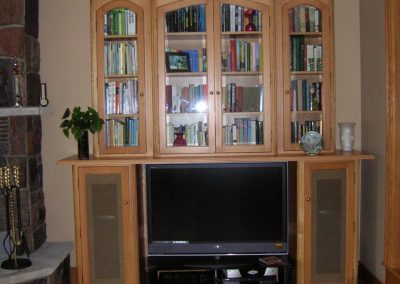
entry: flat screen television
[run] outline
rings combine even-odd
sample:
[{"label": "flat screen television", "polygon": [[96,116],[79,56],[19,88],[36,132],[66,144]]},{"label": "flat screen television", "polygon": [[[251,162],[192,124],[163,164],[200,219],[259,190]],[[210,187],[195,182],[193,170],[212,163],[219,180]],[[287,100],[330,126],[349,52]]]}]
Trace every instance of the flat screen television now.
[{"label": "flat screen television", "polygon": [[218,164],[167,164],[147,165],[146,170],[148,238],[148,250],[150,255],[250,255],[287,254],[288,249],[287,178],[287,163],[281,162],[271,163],[240,163]]}]

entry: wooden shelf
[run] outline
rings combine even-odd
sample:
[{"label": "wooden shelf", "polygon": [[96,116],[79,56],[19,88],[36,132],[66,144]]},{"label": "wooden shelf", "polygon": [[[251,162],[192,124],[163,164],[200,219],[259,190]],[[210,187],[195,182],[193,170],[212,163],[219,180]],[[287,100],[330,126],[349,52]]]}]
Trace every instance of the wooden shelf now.
[{"label": "wooden shelf", "polygon": [[187,155],[180,155],[174,154],[174,157],[157,158],[155,157],[137,157],[133,158],[125,156],[123,157],[95,157],[91,156],[89,160],[79,160],[77,155],[70,156],[58,161],[57,165],[91,165],[95,166],[100,165],[122,165],[145,164],[158,164],[181,163],[229,163],[252,162],[260,162],[305,161],[315,161],[322,162],[343,161],[366,160],[372,160],[375,158],[373,155],[364,153],[357,151],[347,152],[337,151],[332,153],[323,153],[313,156],[307,155],[303,153],[299,154],[285,154],[274,156],[264,156],[259,153],[255,153],[254,155],[240,156],[235,156],[224,154],[219,155],[214,153],[212,156],[203,156],[187,157]]}]

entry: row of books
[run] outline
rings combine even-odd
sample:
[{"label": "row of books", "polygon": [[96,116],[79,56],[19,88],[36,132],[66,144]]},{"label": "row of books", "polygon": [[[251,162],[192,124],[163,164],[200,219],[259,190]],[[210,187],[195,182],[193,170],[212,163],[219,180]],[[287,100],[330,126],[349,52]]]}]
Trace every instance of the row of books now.
[{"label": "row of books", "polygon": [[138,73],[138,61],[137,42],[135,41],[124,42],[106,41],[104,47],[104,71],[106,76],[111,75],[134,75]]},{"label": "row of books", "polygon": [[166,52],[180,52],[187,53],[189,56],[189,60],[190,72],[207,72],[207,52],[206,48],[192,49],[179,50],[170,48],[166,48]]},{"label": "row of books", "polygon": [[253,31],[261,31],[262,29],[261,12],[256,10],[249,9],[244,7],[230,4],[221,4],[221,28],[222,32],[240,32],[248,30],[246,26],[251,23],[253,26]]},{"label": "row of books", "polygon": [[222,71],[225,72],[246,71],[250,71],[257,72],[261,70],[262,52],[262,45],[255,41],[248,41],[236,39],[230,39],[229,44],[226,51],[222,51],[221,55],[222,59]]},{"label": "row of books", "polygon": [[301,123],[297,121],[291,122],[291,143],[295,144],[300,143],[301,137],[309,131],[315,131],[321,134],[322,134],[322,121],[320,120],[316,120],[312,121],[305,121],[304,124]]},{"label": "row of books", "polygon": [[105,110],[106,114],[137,114],[139,110],[138,103],[138,81],[135,79],[122,82],[112,81],[105,83]]},{"label": "row of books", "polygon": [[123,121],[115,119],[106,119],[105,125],[106,135],[106,142],[108,147],[139,146],[139,120],[136,118],[127,118]]},{"label": "row of books", "polygon": [[205,32],[206,28],[206,17],[205,4],[195,5],[168,12],[165,15],[165,32]]},{"label": "row of books", "polygon": [[291,111],[318,111],[322,110],[322,82],[311,82],[308,80],[304,80],[298,79],[300,80],[291,80]]},{"label": "row of books", "polygon": [[250,145],[263,144],[263,122],[255,119],[247,118],[234,118],[234,124],[228,125],[223,126],[223,144],[226,145],[246,145],[246,144]]},{"label": "row of books", "polygon": [[222,88],[222,92],[224,107],[225,112],[263,112],[263,86],[261,83],[259,86],[249,87],[240,86],[235,83],[230,83]]},{"label": "row of books", "polygon": [[188,86],[172,85],[166,85],[166,113],[192,113],[203,112],[207,111],[208,105],[208,85],[199,85],[189,84]]},{"label": "row of books", "polygon": [[291,32],[322,32],[322,26],[321,11],[315,7],[309,6],[297,6],[289,11],[289,23]]},{"label": "row of books", "polygon": [[291,40],[291,71],[322,71],[323,69],[322,45],[306,44],[304,36],[292,36],[290,40]]},{"label": "row of books", "polygon": [[107,12],[104,16],[104,35],[108,36],[111,35],[136,35],[136,14],[132,11],[125,8],[118,8]]},{"label": "row of books", "polygon": [[[208,146],[208,130],[207,123],[203,123],[201,120],[197,123],[188,124],[176,126],[170,123],[166,125],[166,140],[168,147],[177,146]],[[182,135],[182,139],[184,140],[184,144],[181,143],[182,141],[177,142],[178,134]]]}]

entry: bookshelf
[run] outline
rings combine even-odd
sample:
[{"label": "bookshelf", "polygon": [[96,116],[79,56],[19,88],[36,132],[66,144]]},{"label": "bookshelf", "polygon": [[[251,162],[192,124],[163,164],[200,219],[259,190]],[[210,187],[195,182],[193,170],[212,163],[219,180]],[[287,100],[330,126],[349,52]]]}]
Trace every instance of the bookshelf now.
[{"label": "bookshelf", "polygon": [[277,70],[281,75],[278,80],[278,109],[282,111],[278,115],[279,146],[277,152],[290,152],[301,151],[299,142],[302,135],[311,130],[319,132],[323,136],[324,144],[324,151],[331,151],[335,150],[334,135],[334,117],[333,62],[332,21],[332,1],[296,1],[298,0],[288,1],[278,1],[277,9],[278,17],[278,38]]},{"label": "bookshelf", "polygon": [[145,22],[150,10],[149,5],[144,1],[110,1],[94,0],[91,7],[92,15],[92,27],[94,38],[92,38],[93,92],[94,102],[97,106],[100,115],[105,121],[104,127],[95,143],[95,155],[102,156],[123,154],[146,155],[152,149],[149,122],[148,109],[150,108],[151,98],[149,83],[148,56],[145,51],[145,43],[151,39],[145,32],[146,27]]},{"label": "bookshelf", "polygon": [[[270,11],[271,3],[267,0],[264,5],[256,1],[200,1],[176,1],[166,4],[164,0],[156,2],[157,26],[157,37],[156,35],[158,63],[158,128],[159,154],[200,154],[223,153],[272,153],[273,134],[272,130],[273,110],[271,53],[273,49],[273,38],[270,23]],[[174,60],[190,61],[183,67],[177,67]]]}]

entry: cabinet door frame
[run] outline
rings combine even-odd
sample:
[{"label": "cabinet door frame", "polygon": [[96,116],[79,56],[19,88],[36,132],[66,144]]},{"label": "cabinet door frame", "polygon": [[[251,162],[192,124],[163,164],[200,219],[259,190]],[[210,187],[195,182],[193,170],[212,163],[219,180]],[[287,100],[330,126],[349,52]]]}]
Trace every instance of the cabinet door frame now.
[{"label": "cabinet door frame", "polygon": [[314,6],[320,9],[324,15],[322,20],[323,30],[322,36],[323,46],[323,60],[324,64],[322,78],[324,94],[322,107],[323,113],[323,118],[322,132],[324,139],[324,145],[323,152],[333,152],[335,149],[335,137],[336,130],[335,121],[335,88],[334,84],[335,80],[334,69],[334,37],[333,14],[333,4],[331,0],[279,0],[276,6],[277,21],[276,26],[277,37],[276,70],[278,75],[277,94],[278,108],[277,115],[278,125],[277,123],[278,139],[278,153],[285,153],[289,152],[294,153],[301,152],[300,145],[291,143],[290,138],[291,131],[290,126],[291,119],[290,100],[291,93],[290,88],[291,75],[288,71],[290,64],[290,59],[287,53],[290,49],[290,43],[287,39],[289,36],[289,10],[300,5]]},{"label": "cabinet door frame", "polygon": [[99,134],[94,136],[94,156],[101,156],[130,155],[150,155],[152,152],[152,137],[151,94],[152,90],[151,81],[151,74],[150,53],[145,47],[151,45],[150,5],[149,1],[143,0],[118,0],[114,1],[104,0],[91,0],[91,26],[92,64],[92,90],[93,104],[98,111],[101,117],[105,118],[104,91],[105,76],[104,71],[104,48],[103,16],[106,12],[115,8],[124,7],[129,9],[137,13],[137,37],[139,60],[138,64],[139,68],[137,79],[139,83],[138,95],[139,103],[139,125],[138,136],[139,134],[138,146],[110,147],[106,146],[106,137],[105,125]]},{"label": "cabinet door frame", "polygon": [[[215,88],[217,93],[215,105],[215,112],[216,122],[215,126],[216,134],[216,153],[255,153],[271,154],[274,152],[275,130],[275,105],[274,85],[275,79],[275,66],[273,56],[275,48],[274,31],[274,19],[273,15],[274,7],[271,1],[231,0],[214,0],[214,47],[215,59],[214,63],[215,77]],[[221,44],[222,36],[221,27],[220,4],[231,4],[241,6],[251,7],[263,12],[262,23],[262,43],[263,65],[264,69],[261,76],[264,87],[263,108],[263,121],[264,125],[263,138],[263,144],[259,145],[249,145],[223,146],[222,119],[222,78],[223,76],[221,68]]]},{"label": "cabinet door frame", "polygon": [[122,230],[123,248],[123,267],[125,283],[132,283],[139,284],[139,273],[138,234],[138,223],[136,197],[136,173],[133,166],[97,166],[85,167],[73,166],[74,182],[75,232],[76,253],[77,257],[78,283],[90,283],[91,276],[90,266],[88,208],[88,198],[86,192],[86,176],[90,174],[93,175],[107,175],[111,174],[120,175],[121,179],[121,203],[120,205],[122,217],[122,222],[121,226]]},{"label": "cabinet door frame", "polygon": [[202,4],[206,4],[206,28],[205,37],[207,53],[207,63],[214,62],[213,52],[209,52],[213,49],[213,38],[212,21],[213,7],[212,0],[184,0],[170,3],[159,2],[156,7],[155,12],[157,18],[156,47],[157,69],[158,71],[155,77],[155,88],[157,91],[156,102],[154,110],[158,113],[158,119],[156,120],[158,124],[158,130],[155,134],[158,145],[155,146],[159,154],[208,154],[215,153],[215,126],[214,103],[214,67],[211,63],[207,65],[208,106],[208,146],[203,147],[199,146],[192,147],[188,146],[180,147],[167,147],[166,140],[165,94],[166,79],[165,60],[165,45],[164,18],[164,13],[185,7]]},{"label": "cabinet door frame", "polygon": [[333,170],[346,169],[346,175],[346,238],[345,242],[346,246],[345,253],[345,283],[353,283],[352,281],[357,278],[358,244],[358,221],[359,211],[358,206],[359,202],[358,185],[358,175],[359,161],[339,161],[335,162],[299,162],[298,169],[299,184],[298,189],[298,247],[297,256],[298,260],[297,264],[298,278],[298,283],[312,283],[312,241],[312,227],[313,223],[312,218],[312,202],[313,198],[312,191],[312,173],[316,170]]}]

